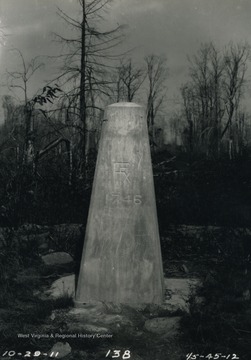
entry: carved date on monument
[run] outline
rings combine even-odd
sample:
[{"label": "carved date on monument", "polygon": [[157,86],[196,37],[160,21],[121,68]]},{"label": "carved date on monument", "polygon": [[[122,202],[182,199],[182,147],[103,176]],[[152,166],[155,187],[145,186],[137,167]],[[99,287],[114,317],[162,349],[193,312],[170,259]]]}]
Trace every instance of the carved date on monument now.
[{"label": "carved date on monument", "polygon": [[126,195],[122,195],[119,193],[113,193],[109,194],[106,194],[106,196],[105,201],[106,205],[140,205],[142,202],[142,196],[140,195],[134,195],[130,194]]}]

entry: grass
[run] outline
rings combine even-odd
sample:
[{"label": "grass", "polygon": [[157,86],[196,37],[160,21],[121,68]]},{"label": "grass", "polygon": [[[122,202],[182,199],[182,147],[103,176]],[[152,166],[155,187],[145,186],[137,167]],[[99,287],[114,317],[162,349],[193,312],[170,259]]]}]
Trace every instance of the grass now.
[{"label": "grass", "polygon": [[67,293],[64,294],[58,298],[56,298],[53,302],[53,308],[56,309],[65,309],[70,308],[74,306],[73,297]]}]

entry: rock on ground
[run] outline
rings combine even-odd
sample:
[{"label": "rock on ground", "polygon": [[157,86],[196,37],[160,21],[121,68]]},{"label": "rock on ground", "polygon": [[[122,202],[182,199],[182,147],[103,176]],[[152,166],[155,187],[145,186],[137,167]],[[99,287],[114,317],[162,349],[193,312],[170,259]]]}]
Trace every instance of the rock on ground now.
[{"label": "rock on ground", "polygon": [[43,261],[45,265],[51,266],[56,265],[64,265],[73,262],[73,259],[70,254],[69,254],[65,252],[52,252],[54,253],[47,254],[43,256],[42,257],[42,261]]},{"label": "rock on ground", "polygon": [[200,286],[200,280],[195,278],[165,278],[165,283],[166,297],[162,308],[171,313],[183,312],[181,313],[189,313],[189,306],[188,301],[191,294],[194,290]]},{"label": "rock on ground", "polygon": [[178,335],[179,331],[179,325],[181,317],[159,317],[151,319],[150,319],[145,322],[145,327],[148,331],[161,335],[167,336],[169,337]]},{"label": "rock on ground", "polygon": [[85,331],[83,330],[90,331],[91,327],[94,329],[90,332],[104,332],[109,333],[109,331],[115,331],[124,328],[133,326],[133,322],[124,314],[111,314],[105,305],[101,303],[94,304],[87,304],[82,308],[75,308],[71,310],[68,314],[69,318],[68,326],[70,331],[79,331],[77,330]]},{"label": "rock on ground", "polygon": [[75,275],[68,275],[70,276],[65,276],[58,279],[59,280],[54,281],[49,290],[46,291],[46,295],[48,295],[52,298],[55,299],[62,296],[66,296],[65,295],[74,297],[75,295]]}]

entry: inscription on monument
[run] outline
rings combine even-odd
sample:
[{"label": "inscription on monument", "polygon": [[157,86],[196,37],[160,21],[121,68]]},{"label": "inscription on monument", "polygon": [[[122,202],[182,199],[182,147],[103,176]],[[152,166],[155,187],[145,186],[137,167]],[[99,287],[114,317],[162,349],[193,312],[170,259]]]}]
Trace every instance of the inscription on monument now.
[{"label": "inscription on monument", "polygon": [[117,179],[123,183],[131,184],[130,171],[130,162],[114,162],[113,167],[114,175],[116,176],[116,180]]},{"label": "inscription on monument", "polygon": [[142,196],[137,194],[137,195],[130,194],[124,195],[123,195],[119,193],[113,193],[109,194],[106,194],[105,199],[105,204],[108,205],[138,205],[142,204]]}]

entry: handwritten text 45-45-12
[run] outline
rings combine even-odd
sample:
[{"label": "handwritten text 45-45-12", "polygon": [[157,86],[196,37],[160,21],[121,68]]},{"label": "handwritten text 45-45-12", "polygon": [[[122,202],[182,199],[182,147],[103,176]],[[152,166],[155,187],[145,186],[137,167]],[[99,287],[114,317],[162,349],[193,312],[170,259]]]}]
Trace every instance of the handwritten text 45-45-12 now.
[{"label": "handwritten text 45-45-12", "polygon": [[199,359],[216,360],[222,360],[220,359],[229,360],[236,360],[241,359],[235,354],[230,354],[214,353],[210,353],[206,355],[195,354],[192,352],[186,355],[186,360],[195,360]]}]

